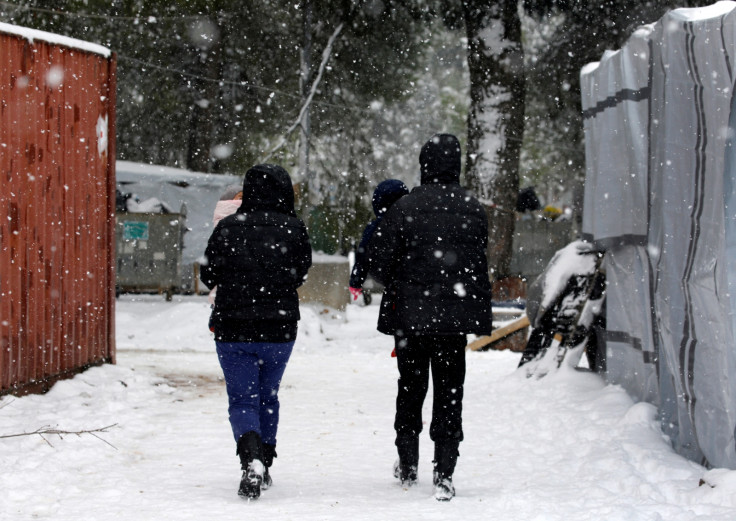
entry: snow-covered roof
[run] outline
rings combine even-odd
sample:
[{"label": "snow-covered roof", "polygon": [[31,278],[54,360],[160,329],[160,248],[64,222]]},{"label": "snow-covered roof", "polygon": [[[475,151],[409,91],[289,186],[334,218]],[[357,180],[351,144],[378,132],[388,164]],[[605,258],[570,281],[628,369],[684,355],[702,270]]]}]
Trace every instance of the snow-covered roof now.
[{"label": "snow-covered roof", "polygon": [[110,49],[101,45],[65,36],[47,32],[29,28],[0,22],[0,33],[10,34],[19,36],[28,40],[32,43],[37,40],[52,44],[101,55],[106,58],[111,55]]},{"label": "snow-covered roof", "polygon": [[[225,174],[210,174],[192,171],[180,168],[157,165],[120,160],[116,160],[116,171],[126,176],[143,176],[148,179],[163,182],[177,181],[200,185],[214,184],[220,187],[222,179],[228,179],[232,182],[238,176],[233,176]],[[239,176],[237,183],[241,182]]]}]

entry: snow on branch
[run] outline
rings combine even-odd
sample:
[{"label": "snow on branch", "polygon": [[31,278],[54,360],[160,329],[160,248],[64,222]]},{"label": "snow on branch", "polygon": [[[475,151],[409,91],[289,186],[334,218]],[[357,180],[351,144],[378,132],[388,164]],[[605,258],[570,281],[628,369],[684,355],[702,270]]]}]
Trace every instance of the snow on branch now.
[{"label": "snow on branch", "polygon": [[69,431],[52,428],[48,426],[41,427],[35,431],[2,435],[0,435],[0,439],[25,436],[39,435],[49,446],[53,446],[44,435],[57,435],[63,439],[63,435],[76,435],[80,437],[84,434],[91,435],[109,445],[113,448],[117,450],[117,448],[96,434],[101,433],[106,433],[110,429],[118,425],[116,423],[101,428],[75,431]]},{"label": "snow on branch", "polygon": [[279,142],[264,158],[260,163],[265,163],[279,150],[286,144],[288,138],[294,130],[298,128],[303,120],[305,113],[308,111],[322,76],[324,70],[331,54],[333,45],[337,37],[343,28],[342,22],[335,30],[328,40],[327,44],[322,53],[322,58],[317,75],[312,85],[308,96],[303,105],[295,122],[287,130],[281,138]]}]

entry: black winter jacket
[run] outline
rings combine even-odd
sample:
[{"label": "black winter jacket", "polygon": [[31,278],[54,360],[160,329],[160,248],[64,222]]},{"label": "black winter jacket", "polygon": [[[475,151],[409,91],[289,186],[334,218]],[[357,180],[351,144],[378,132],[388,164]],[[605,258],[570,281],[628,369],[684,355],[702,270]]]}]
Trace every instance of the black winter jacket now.
[{"label": "black winter jacket", "polygon": [[216,340],[223,342],[287,342],[295,339],[298,320],[300,316],[297,289],[304,281],[311,263],[311,247],[304,223],[295,216],[292,184],[288,174],[283,168],[272,165],[259,165],[247,171],[244,183],[243,203],[236,213],[221,220],[211,235],[205,254],[207,262],[201,269],[201,279],[209,287],[217,286],[217,290],[213,319]]},{"label": "black winter jacket", "polygon": [[443,157],[432,158],[432,150],[423,149],[420,161],[429,154],[429,163],[422,162],[422,184],[392,206],[378,227],[369,245],[372,275],[386,287],[377,328],[383,333],[399,335],[474,334],[490,334],[492,329],[491,290],[487,267],[486,251],[488,224],[485,210],[473,196],[459,185],[459,144],[442,134],[442,139],[435,144],[442,154],[452,144],[451,158]]}]

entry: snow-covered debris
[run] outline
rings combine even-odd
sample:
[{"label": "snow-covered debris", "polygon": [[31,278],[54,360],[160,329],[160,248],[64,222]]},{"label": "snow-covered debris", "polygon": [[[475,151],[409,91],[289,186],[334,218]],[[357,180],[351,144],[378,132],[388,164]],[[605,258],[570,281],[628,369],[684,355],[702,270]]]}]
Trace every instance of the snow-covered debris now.
[{"label": "snow-covered debris", "polygon": [[175,211],[157,198],[153,197],[140,202],[136,201],[132,198],[127,199],[126,204],[127,211],[131,213],[172,213]]},{"label": "snow-covered debris", "polygon": [[535,317],[542,314],[558,299],[569,279],[576,275],[591,275],[596,269],[596,256],[591,254],[593,245],[583,241],[574,241],[556,252],[539,278],[530,286],[527,301],[528,308],[527,312],[533,324],[536,324]]}]

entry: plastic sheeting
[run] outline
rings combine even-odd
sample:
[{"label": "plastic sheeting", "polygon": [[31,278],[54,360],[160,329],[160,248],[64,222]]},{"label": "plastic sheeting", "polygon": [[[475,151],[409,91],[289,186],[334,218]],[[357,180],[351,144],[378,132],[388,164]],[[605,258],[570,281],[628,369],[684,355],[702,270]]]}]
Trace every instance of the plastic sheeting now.
[{"label": "plastic sheeting", "polygon": [[116,179],[118,187],[121,191],[130,193],[144,200],[155,198],[159,200],[174,212],[179,212],[181,207],[185,206],[188,230],[184,237],[184,245],[182,259],[183,264],[191,264],[200,260],[203,255],[210,235],[213,229],[213,215],[217,202],[224,191],[232,184],[242,185],[242,177],[232,175],[199,173],[175,168],[137,163],[119,160],[116,164]]},{"label": "plastic sheeting", "polygon": [[583,236],[607,252],[603,263],[608,281],[605,342],[606,346],[606,376],[609,381],[624,386],[637,399],[658,403],[655,345],[652,330],[651,313],[641,311],[650,309],[650,271],[646,251],[649,205],[649,127],[651,59],[651,35],[655,26],[649,25],[638,29],[622,48],[615,52],[608,51],[600,62],[586,67],[581,75],[586,143],[586,173]]},{"label": "plastic sheeting", "polygon": [[722,1],[707,8],[672,10],[655,24],[640,29],[619,52],[605,54],[600,63],[587,66],[581,73],[586,140],[586,186],[584,236],[605,249],[608,284],[607,378],[624,386],[632,396],[658,404],[663,428],[680,454],[708,465],[736,468],[734,430],[736,419],[736,355],[730,286],[736,283],[736,264],[733,253],[727,257],[726,247],[736,250],[736,223],[732,214],[736,204],[734,158],[728,160],[729,144],[735,130],[731,109],[736,55],[736,3]]},{"label": "plastic sheeting", "polygon": [[[725,234],[725,269],[728,282],[728,291],[730,306],[730,320],[732,333],[736,331],[736,89],[732,94],[731,108],[727,136],[724,171]],[[736,360],[729,356],[727,360],[728,365],[725,369],[728,375],[736,375]]]},{"label": "plastic sheeting", "polygon": [[[649,35],[653,29],[650,25],[639,29],[621,50],[614,52],[608,51],[600,63],[585,68],[581,76],[586,142],[586,164],[585,201],[595,201],[594,205],[585,203],[583,213],[583,238],[594,237],[597,245],[608,247],[621,244],[645,244],[647,232],[649,79]],[[587,73],[587,69],[595,70],[595,74]]]},{"label": "plastic sheeting", "polygon": [[650,284],[651,278],[649,263],[645,248],[640,246],[624,246],[606,250],[604,266],[607,282],[606,313],[607,324],[604,336],[606,348],[606,376],[611,383],[620,384],[637,400],[659,404],[659,392],[656,363],[657,359],[657,351],[654,339]]}]

